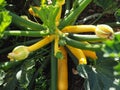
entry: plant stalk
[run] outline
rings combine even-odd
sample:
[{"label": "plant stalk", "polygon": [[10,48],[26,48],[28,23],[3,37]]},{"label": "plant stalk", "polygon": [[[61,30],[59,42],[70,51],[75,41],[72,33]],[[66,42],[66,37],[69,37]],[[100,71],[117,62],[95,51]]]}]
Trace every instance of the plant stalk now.
[{"label": "plant stalk", "polygon": [[80,14],[87,6],[92,0],[83,0],[78,7],[78,8],[75,9],[71,11],[71,13],[64,19],[60,22],[59,29],[61,29],[65,27],[66,26],[73,24],[76,20],[77,18]]},{"label": "plant stalk", "polygon": [[54,43],[52,43],[51,46],[52,47],[51,50],[51,89],[49,90],[57,90],[57,60],[54,56]]},{"label": "plant stalk", "polygon": [[99,36],[93,35],[87,35],[75,34],[69,34],[68,37],[69,37],[76,40],[81,41],[87,41],[89,42],[92,41],[94,42],[99,41],[97,42],[102,41],[106,40],[106,39],[98,37]]},{"label": "plant stalk", "polygon": [[29,28],[33,30],[40,30],[38,31],[46,29],[45,27],[40,24],[34,23],[36,22],[29,21],[20,17],[17,15],[11,12],[10,11],[10,15],[12,16],[12,23],[16,25],[22,27],[20,26],[27,28]]},{"label": "plant stalk", "polygon": [[4,35],[13,36],[24,36],[37,37],[45,36],[49,34],[49,31],[48,30],[38,31],[28,31],[27,29],[27,31],[13,30],[10,31],[6,30],[5,32],[4,30]]}]

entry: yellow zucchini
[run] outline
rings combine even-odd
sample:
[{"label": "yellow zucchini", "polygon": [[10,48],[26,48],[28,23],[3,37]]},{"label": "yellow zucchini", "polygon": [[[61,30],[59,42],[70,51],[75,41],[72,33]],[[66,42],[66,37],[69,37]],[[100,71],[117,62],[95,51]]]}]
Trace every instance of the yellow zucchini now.
[{"label": "yellow zucchini", "polygon": [[92,25],[78,25],[74,26],[67,26],[61,30],[63,33],[78,33],[91,32],[95,32],[96,28],[96,26]]},{"label": "yellow zucchini", "polygon": [[87,50],[82,50],[86,57],[89,57],[93,59],[94,60],[98,59],[97,58],[96,52],[95,51]]},{"label": "yellow zucchini", "polygon": [[65,47],[60,47],[60,49],[63,55],[63,58],[58,60],[58,90],[68,90],[68,72],[67,59],[67,53],[64,48]]},{"label": "yellow zucchini", "polygon": [[43,39],[34,44],[30,46],[28,46],[28,50],[31,52],[36,50],[48,44],[53,41],[54,37],[54,35],[50,35],[52,36],[47,36]]},{"label": "yellow zucchini", "polygon": [[82,50],[71,46],[67,45],[67,47],[71,52],[78,60],[79,64],[87,64],[87,61],[85,56]]}]

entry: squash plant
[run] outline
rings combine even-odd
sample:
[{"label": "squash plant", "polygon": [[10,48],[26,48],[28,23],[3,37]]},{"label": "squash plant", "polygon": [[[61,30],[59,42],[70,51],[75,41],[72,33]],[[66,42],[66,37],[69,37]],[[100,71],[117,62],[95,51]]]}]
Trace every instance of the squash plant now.
[{"label": "squash plant", "polygon": [[[116,50],[112,47],[115,44],[119,45],[119,39],[120,34],[115,32],[112,27],[106,24],[90,25],[75,25],[76,20],[81,13],[93,0],[76,0],[72,2],[72,7],[69,0],[40,0],[40,6],[31,6],[29,10],[30,14],[40,19],[42,23],[37,23],[37,22],[22,18],[16,14],[6,9],[5,10],[5,6],[6,2],[3,0],[0,3],[0,34],[1,38],[5,36],[13,36],[38,37],[41,39],[37,41],[30,42],[26,45],[22,44],[15,46],[15,48],[9,52],[7,57],[11,60],[8,62],[1,63],[0,69],[1,79],[0,86],[1,84],[1,89],[9,90],[20,89],[31,89],[34,85],[34,81],[41,85],[39,79],[35,79],[40,75],[41,75],[45,68],[49,67],[48,63],[50,63],[50,74],[49,89],[52,90],[69,90],[68,83],[69,85],[68,78],[68,65],[67,67],[69,61],[67,55],[71,55],[70,56],[76,66],[77,74],[78,74],[85,79],[84,86],[85,90],[97,90],[95,89],[104,90],[108,90],[112,88],[119,90],[120,88],[119,82],[119,77],[116,75],[114,75],[115,71],[119,73],[119,60],[115,60],[115,58],[119,58],[119,54],[115,54],[115,57],[108,49]],[[9,28],[10,23],[15,25],[22,30],[12,30]],[[64,15],[62,15],[62,9],[65,4],[66,10]],[[37,65],[37,62],[39,62],[42,61],[41,65]],[[40,85],[38,89],[44,89]],[[108,10],[110,8],[105,7],[105,10]],[[12,69],[16,68],[13,73]],[[36,84],[35,90],[37,89]],[[12,87],[9,85],[12,84]],[[106,53],[108,54],[106,57]],[[47,90],[47,85],[46,88]]]}]

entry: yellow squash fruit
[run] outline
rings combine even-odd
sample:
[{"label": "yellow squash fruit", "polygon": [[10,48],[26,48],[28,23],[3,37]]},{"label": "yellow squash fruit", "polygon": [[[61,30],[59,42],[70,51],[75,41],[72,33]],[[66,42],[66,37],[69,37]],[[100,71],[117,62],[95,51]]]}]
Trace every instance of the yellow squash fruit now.
[{"label": "yellow squash fruit", "polygon": [[95,51],[87,50],[82,50],[86,57],[89,57],[93,59],[94,60],[98,59],[97,58],[96,52]]},{"label": "yellow squash fruit", "polygon": [[63,48],[65,47],[60,46],[62,47],[59,47],[63,55],[63,58],[58,60],[58,90],[68,90],[68,72],[67,59],[67,53],[65,49]]},{"label": "yellow squash fruit", "polygon": [[78,25],[74,26],[67,26],[61,30],[63,33],[78,33],[91,32],[95,32],[96,28],[96,26],[92,25]]},{"label": "yellow squash fruit", "polygon": [[87,61],[85,56],[82,50],[71,46],[67,45],[68,48],[71,52],[78,60],[79,64],[87,64]]},{"label": "yellow squash fruit", "polygon": [[41,40],[34,44],[30,46],[28,46],[28,50],[31,52],[36,50],[48,44],[53,41],[54,37],[54,35],[49,35],[51,36],[47,36]]},{"label": "yellow squash fruit", "polygon": [[30,46],[17,46],[15,49],[14,48],[12,52],[8,54],[8,57],[11,61],[16,60],[23,60],[27,58],[30,52],[32,52],[48,44],[52,41],[53,41],[54,37],[54,35],[50,35],[52,36],[47,36],[43,39],[34,44]]}]

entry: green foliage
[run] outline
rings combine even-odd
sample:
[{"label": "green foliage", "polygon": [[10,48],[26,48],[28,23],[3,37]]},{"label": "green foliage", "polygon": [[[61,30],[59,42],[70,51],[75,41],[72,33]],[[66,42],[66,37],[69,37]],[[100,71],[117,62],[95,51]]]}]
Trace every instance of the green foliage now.
[{"label": "green foliage", "polygon": [[11,21],[12,17],[11,19],[11,16],[10,16],[8,11],[1,11],[0,14],[0,38],[2,36],[2,32],[10,25]]},{"label": "green foliage", "polygon": [[5,0],[0,0],[0,11],[3,10],[4,10],[4,8],[7,4]]},{"label": "green foliage", "polygon": [[112,89],[116,90],[120,90],[120,87],[117,83],[116,85],[116,81],[117,77],[115,77],[114,72],[114,66],[118,65],[117,64],[117,62],[112,59],[104,58],[104,60],[98,60],[95,65],[91,66],[92,65],[86,65],[82,66],[82,65],[77,66],[77,69],[79,73],[79,75],[83,77],[84,79],[85,77],[85,83],[84,81],[85,89],[88,90],[108,90]]},{"label": "green foliage", "polygon": [[34,65],[35,67],[35,63],[34,59],[30,59],[32,60],[28,60],[23,63],[20,70],[17,72],[16,77],[18,81],[20,86],[25,89],[26,88],[27,88],[30,83],[31,80],[34,72],[35,72]]},{"label": "green foliage", "polygon": [[117,2],[114,0],[94,0],[95,4],[103,8],[105,14],[106,13],[113,13],[118,7]]},{"label": "green foliage", "polygon": [[104,42],[104,46],[102,50],[104,52],[104,56],[107,57],[119,58],[120,56],[120,47],[119,49],[120,41],[120,35],[116,35],[114,39],[115,40],[108,40]]},{"label": "green foliage", "polygon": [[120,75],[120,63],[114,67],[115,71],[116,71],[115,75],[118,76]]},{"label": "green foliage", "polygon": [[119,22],[120,22],[120,9],[118,9],[115,13],[116,20]]},{"label": "green foliage", "polygon": [[[42,21],[45,26],[48,26],[46,27],[50,30],[51,34],[52,32],[53,34],[56,29],[56,24],[55,26],[56,18],[56,17],[59,11],[59,7],[51,5],[44,5],[42,6],[41,6],[39,10],[35,8],[33,8],[34,12],[37,14],[38,14],[39,17]],[[49,12],[49,13],[48,14],[48,12]]]},{"label": "green foliage", "polygon": [[5,74],[4,70],[0,70],[0,85],[2,85],[4,81],[3,79],[5,78],[6,72]]}]

